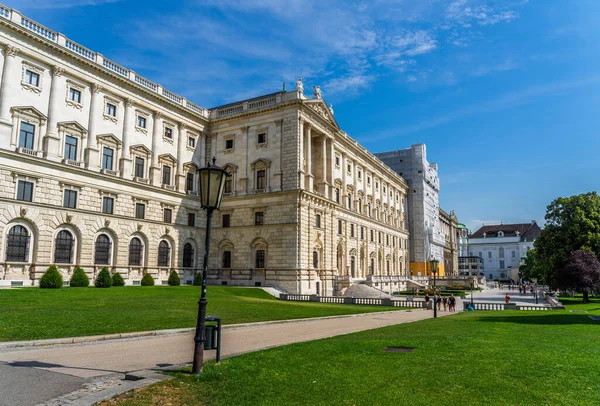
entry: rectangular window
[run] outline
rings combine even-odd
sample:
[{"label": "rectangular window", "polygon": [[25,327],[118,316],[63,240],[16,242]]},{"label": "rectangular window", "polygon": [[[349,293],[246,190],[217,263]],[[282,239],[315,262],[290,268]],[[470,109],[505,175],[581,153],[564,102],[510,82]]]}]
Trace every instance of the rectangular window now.
[{"label": "rectangular window", "polygon": [[350,231],[351,237],[354,237],[354,224],[351,224],[351,233]]},{"label": "rectangular window", "polygon": [[260,144],[265,144],[266,142],[266,133],[259,133],[257,136],[257,143]]},{"label": "rectangular window", "polygon": [[63,206],[67,208],[76,208],[77,198],[77,191],[71,190],[66,189],[65,191],[64,189],[64,195]]},{"label": "rectangular window", "polygon": [[255,226],[262,226],[264,223],[264,214],[262,211],[258,211],[256,212],[255,213]]},{"label": "rectangular window", "polygon": [[358,172],[358,179],[360,180],[362,177],[362,172],[360,169]]},{"label": "rectangular window", "polygon": [[39,87],[39,83],[40,77],[38,73],[33,72],[29,70],[26,70],[25,75],[25,79],[26,83],[32,85],[36,87]]},{"label": "rectangular window", "polygon": [[390,246],[389,245],[389,235],[386,235],[386,245]]},{"label": "rectangular window", "polygon": [[347,172],[348,172],[350,173],[352,168],[351,164],[347,164]]},{"label": "rectangular window", "polygon": [[492,253],[490,250],[488,253],[488,258],[491,259],[492,257]]},{"label": "rectangular window", "polygon": [[172,221],[172,209],[168,208],[164,208],[163,211],[163,222],[167,223],[171,223]]},{"label": "rectangular window", "polygon": [[140,203],[136,203],[135,212],[135,218],[142,219],[146,218],[145,217],[145,204]]},{"label": "rectangular window", "polygon": [[71,88],[69,90],[69,98],[70,100],[75,102],[76,103],[81,103],[81,91]]},{"label": "rectangular window", "polygon": [[266,176],[266,171],[264,170],[258,170],[256,173],[256,189],[263,189],[267,188],[264,186],[266,185],[265,180]]},{"label": "rectangular window", "polygon": [[231,215],[229,214],[223,214],[222,217],[222,227],[225,228],[229,228],[230,226],[231,219]]},{"label": "rectangular window", "polygon": [[69,159],[72,161],[77,161],[77,138],[67,135],[65,138],[65,159]]},{"label": "rectangular window", "polygon": [[171,177],[171,167],[166,165],[163,166],[162,177],[162,183],[165,185],[170,185]]},{"label": "rectangular window", "polygon": [[342,220],[338,220],[338,234],[342,234],[343,231]]},{"label": "rectangular window", "polygon": [[480,251],[478,255],[479,257],[479,258],[483,259],[483,253],[481,252]]},{"label": "rectangular window", "polygon": [[137,126],[141,128],[146,128],[146,118],[141,116],[138,116],[137,119]]},{"label": "rectangular window", "polygon": [[315,217],[315,226],[319,228],[321,228],[321,216],[320,214],[316,214]]},{"label": "rectangular window", "polygon": [[340,165],[340,157],[336,155],[335,160],[335,164],[338,168]]},{"label": "rectangular window", "polygon": [[225,268],[231,268],[231,259],[232,255],[231,251],[225,251],[223,252],[223,256],[222,267]]},{"label": "rectangular window", "polygon": [[144,166],[145,162],[143,158],[137,157],[135,159],[135,164],[134,171],[135,177],[140,178],[144,178],[145,171],[144,170]]},{"label": "rectangular window", "polygon": [[28,149],[33,150],[34,148],[34,140],[35,126],[27,123],[21,122],[19,141],[19,147]]},{"label": "rectangular window", "polygon": [[173,132],[172,128],[166,127],[164,129],[164,137],[170,139],[174,138],[173,137]]},{"label": "rectangular window", "polygon": [[186,176],[186,190],[189,191],[193,191],[194,189],[194,173],[188,173]]},{"label": "rectangular window", "polygon": [[195,213],[188,213],[188,226],[195,227],[196,219]]},{"label": "rectangular window", "polygon": [[516,252],[514,251],[512,251],[511,257],[514,258],[516,258]]},{"label": "rectangular window", "polygon": [[256,253],[256,268],[264,268],[265,266],[265,251],[263,250],[257,250]]},{"label": "rectangular window", "polygon": [[360,237],[362,241],[364,239],[365,229],[364,227],[361,227],[361,231],[360,235],[361,233]]},{"label": "rectangular window", "polygon": [[105,114],[114,117],[116,117],[116,106],[112,104],[108,103],[106,103],[106,110]]},{"label": "rectangular window", "polygon": [[226,178],[224,188],[224,193],[230,194],[231,192],[232,194],[232,180],[231,176],[230,176]]},{"label": "rectangular window", "polygon": [[225,140],[225,148],[226,150],[230,150],[234,148],[234,140],[232,139],[229,139]]},{"label": "rectangular window", "polygon": [[381,245],[382,241],[382,234],[380,231],[378,234],[378,243],[380,243]]},{"label": "rectangular window", "polygon": [[188,147],[192,148],[196,148],[196,138],[192,137],[188,137]]},{"label": "rectangular window", "polygon": [[352,207],[352,197],[353,196],[349,195],[347,197],[347,205],[348,209],[351,209]]},{"label": "rectangular window", "polygon": [[370,230],[370,241],[373,242],[374,240],[374,231],[372,230]]},{"label": "rectangular window", "polygon": [[103,197],[102,206],[102,213],[109,214],[113,214],[114,210],[114,198],[108,197]]},{"label": "rectangular window", "polygon": [[336,188],[335,191],[335,197],[336,203],[340,204],[340,192],[339,188]]},{"label": "rectangular window", "polygon": [[34,183],[20,180],[18,181],[17,196],[17,200],[32,202],[33,188],[33,184]]},{"label": "rectangular window", "polygon": [[500,262],[500,269],[504,269],[505,267],[505,262],[506,261],[502,260]]},{"label": "rectangular window", "polygon": [[113,166],[114,150],[110,148],[104,146],[103,150],[102,165],[102,169],[112,170]]}]

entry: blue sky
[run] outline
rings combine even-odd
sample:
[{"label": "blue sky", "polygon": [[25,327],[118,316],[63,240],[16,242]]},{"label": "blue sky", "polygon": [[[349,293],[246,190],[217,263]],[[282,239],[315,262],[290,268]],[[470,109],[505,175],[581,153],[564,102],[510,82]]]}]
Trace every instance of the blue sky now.
[{"label": "blue sky", "polygon": [[320,84],[326,101],[333,104],[336,118],[345,131],[374,152],[405,148],[416,143],[427,143],[429,160],[439,164],[441,184],[440,204],[446,211],[455,210],[460,220],[473,229],[494,222],[543,222],[546,207],[554,198],[597,190],[600,161],[596,156],[600,148],[600,102],[600,29],[600,1],[524,0],[371,0],[367,1],[301,0],[112,1],[97,0],[9,1],[5,4],[206,108],[282,89],[283,80],[291,90],[297,77],[303,77],[306,90]]}]

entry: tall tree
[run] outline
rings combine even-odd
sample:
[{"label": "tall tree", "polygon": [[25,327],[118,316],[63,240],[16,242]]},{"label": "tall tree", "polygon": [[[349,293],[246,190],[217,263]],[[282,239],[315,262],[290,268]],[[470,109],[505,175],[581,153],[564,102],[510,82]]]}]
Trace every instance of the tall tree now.
[{"label": "tall tree", "polygon": [[552,287],[557,287],[556,272],[562,267],[572,251],[584,249],[600,256],[600,197],[595,191],[565,198],[559,197],[548,206],[545,218],[546,224],[540,235],[535,241],[536,259],[535,257],[536,267],[542,271],[542,280]]},{"label": "tall tree", "polygon": [[589,302],[589,291],[600,288],[600,263],[594,253],[582,250],[576,250],[571,253],[562,267],[558,270],[556,283],[559,288],[564,289],[578,290],[583,292],[583,298],[584,302]]}]

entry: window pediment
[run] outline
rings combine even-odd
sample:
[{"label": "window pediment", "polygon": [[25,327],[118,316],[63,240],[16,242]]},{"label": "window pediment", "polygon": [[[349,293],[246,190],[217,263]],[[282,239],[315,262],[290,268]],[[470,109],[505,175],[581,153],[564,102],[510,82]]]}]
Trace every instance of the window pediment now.
[{"label": "window pediment", "polygon": [[168,153],[160,155],[158,157],[159,162],[165,162],[175,164],[177,161],[177,159],[172,155]]},{"label": "window pediment", "polygon": [[74,121],[70,121],[68,122],[61,122],[57,123],[57,124],[59,131],[68,131],[77,133],[82,135],[87,134],[88,130],[84,127],[78,123]]},{"label": "window pediment", "polygon": [[32,119],[42,124],[44,124],[48,117],[32,106],[20,106],[18,107],[12,107],[11,110],[13,113],[13,115],[21,118]]},{"label": "window pediment", "polygon": [[109,145],[119,146],[123,143],[112,133],[109,133],[105,134],[97,135],[96,139],[100,141]]},{"label": "window pediment", "polygon": [[142,155],[149,156],[151,155],[151,150],[144,145],[143,144],[139,144],[130,147],[130,152],[133,153],[137,153]]},{"label": "window pediment", "polygon": [[269,168],[271,163],[271,161],[266,159],[260,158],[251,163],[251,168],[254,169],[258,169]]},{"label": "window pediment", "polygon": [[198,166],[193,162],[186,162],[188,163],[184,163],[183,166],[185,172],[195,172],[198,170]]}]

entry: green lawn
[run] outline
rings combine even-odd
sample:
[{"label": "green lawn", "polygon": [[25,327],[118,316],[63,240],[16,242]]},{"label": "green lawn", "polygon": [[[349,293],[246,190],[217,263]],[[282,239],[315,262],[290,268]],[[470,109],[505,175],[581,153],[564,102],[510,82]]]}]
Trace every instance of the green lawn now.
[{"label": "green lawn", "polygon": [[[0,289],[0,341],[26,340],[119,333],[189,327],[195,326],[200,288],[190,286],[166,287],[127,287],[103,289],[87,288],[42,289],[36,288]],[[279,301],[260,289],[213,286],[209,286],[207,314],[221,317],[224,324],[316,317],[393,310],[399,310],[390,307],[360,306]]]},{"label": "green lawn", "polygon": [[[220,365],[207,362],[204,374],[198,378],[175,372],[175,379],[126,394],[104,404],[137,405],[294,405],[590,405],[600,403],[600,322],[590,320],[586,314],[572,313],[567,310],[542,312],[508,311],[483,311],[395,326],[311,342],[295,344],[227,359]],[[387,353],[382,350],[389,346],[415,347],[413,353]],[[600,309],[600,299],[588,305],[575,305],[580,309]]]}]

